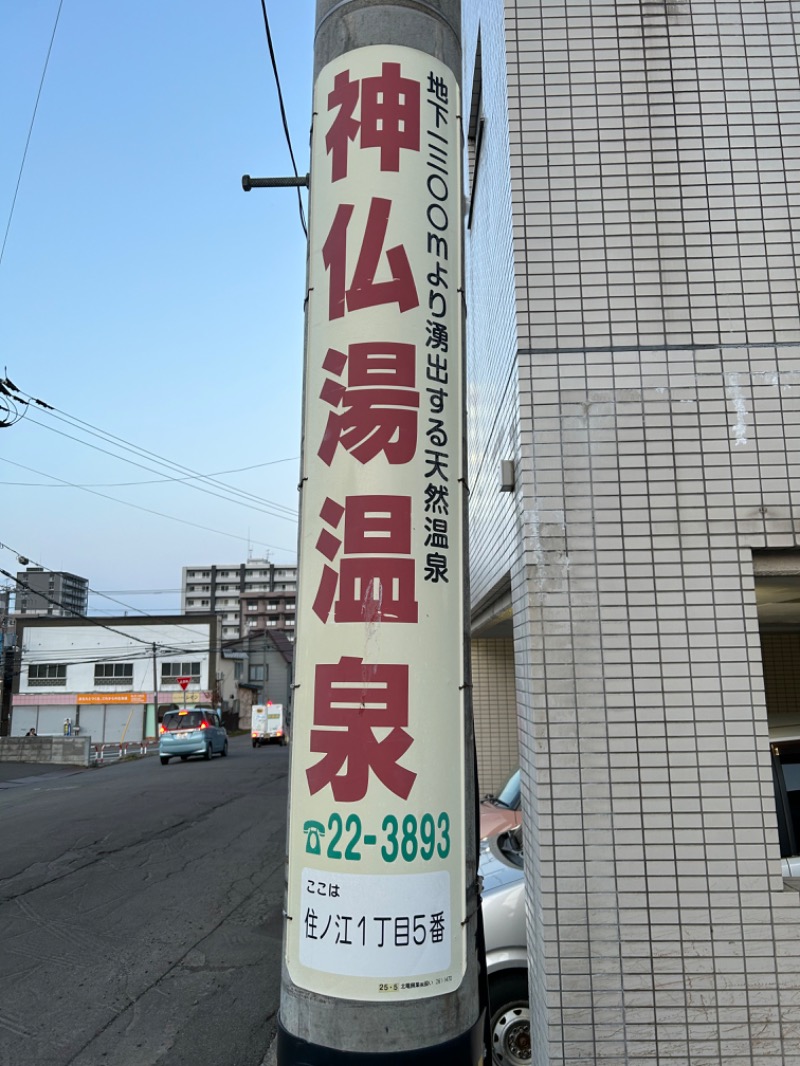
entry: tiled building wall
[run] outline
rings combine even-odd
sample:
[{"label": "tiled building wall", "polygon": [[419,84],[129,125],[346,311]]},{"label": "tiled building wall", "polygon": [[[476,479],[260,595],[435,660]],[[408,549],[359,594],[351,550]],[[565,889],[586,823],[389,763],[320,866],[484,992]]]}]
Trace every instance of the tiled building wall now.
[{"label": "tiled building wall", "polygon": [[[800,106],[797,48],[798,0],[652,0],[505,0],[465,0],[467,66],[480,21],[483,71],[503,66],[490,49],[497,19],[505,19],[520,408],[515,552],[511,552],[517,695],[525,806],[533,1060],[551,1066],[576,1062],[784,1064],[797,1062],[800,1033],[800,905],[780,876],[762,661],[751,551],[797,547],[800,410],[800,323],[796,269],[800,240]],[[492,565],[479,531],[497,520],[488,498],[474,501],[471,521],[479,573]],[[496,207],[473,218],[470,255],[481,253],[479,233],[503,223]],[[472,449],[490,446],[473,423]]]},{"label": "tiled building wall", "polygon": [[477,745],[479,795],[498,794],[510,775],[519,765],[519,753],[514,666],[513,642],[510,638],[489,640],[473,639],[471,649],[473,684],[472,695]]},{"label": "tiled building wall", "polygon": [[[470,42],[468,68],[465,75],[464,108],[467,119],[472,109],[483,124],[477,170],[468,166],[469,209],[475,218],[492,215],[492,225],[467,229],[466,302],[466,330],[469,356],[467,370],[468,416],[468,467],[471,512],[481,515],[481,521],[470,528],[470,584],[473,605],[492,597],[498,583],[507,577],[516,548],[517,529],[512,494],[500,492],[500,461],[516,458],[519,448],[515,305],[508,125],[502,13],[498,8],[491,20],[482,20],[479,28],[477,6],[464,4],[464,40]],[[482,54],[490,58],[485,63],[477,60],[479,29]]]}]

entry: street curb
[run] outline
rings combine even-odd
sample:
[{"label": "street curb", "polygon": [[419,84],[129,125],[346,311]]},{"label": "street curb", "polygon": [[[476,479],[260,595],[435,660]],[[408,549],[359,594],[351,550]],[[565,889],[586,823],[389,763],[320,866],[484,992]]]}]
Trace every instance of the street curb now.
[{"label": "street curb", "polygon": [[260,1066],[277,1066],[277,1040],[276,1035],[273,1034],[270,1045],[265,1057]]}]

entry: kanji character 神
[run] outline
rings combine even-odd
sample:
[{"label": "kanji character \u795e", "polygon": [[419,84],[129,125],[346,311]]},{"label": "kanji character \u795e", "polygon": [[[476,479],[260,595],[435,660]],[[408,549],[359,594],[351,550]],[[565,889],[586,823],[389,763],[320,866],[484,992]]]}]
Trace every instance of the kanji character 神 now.
[{"label": "kanji character \u795e", "polygon": [[[399,171],[400,149],[420,151],[420,83],[401,76],[400,63],[383,62],[381,76],[364,78],[361,82],[351,80],[349,69],[336,75],[333,89],[328,96],[328,110],[339,109],[326,134],[325,141],[327,153],[331,156],[331,180],[335,182],[347,176],[349,144],[354,142],[360,130],[360,148],[378,148],[380,152],[380,171]],[[360,94],[361,98],[361,112],[360,121],[354,117]]]}]

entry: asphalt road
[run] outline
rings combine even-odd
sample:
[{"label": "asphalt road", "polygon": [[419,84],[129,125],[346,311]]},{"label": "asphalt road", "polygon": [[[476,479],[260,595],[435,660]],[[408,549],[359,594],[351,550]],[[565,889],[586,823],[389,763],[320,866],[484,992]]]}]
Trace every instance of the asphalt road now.
[{"label": "asphalt road", "polygon": [[288,749],[269,746],[253,750],[247,736],[232,739],[227,759],[172,761],[164,768],[155,757],[83,771],[0,764],[0,1066],[259,1066],[274,1032],[279,996],[288,765]]}]

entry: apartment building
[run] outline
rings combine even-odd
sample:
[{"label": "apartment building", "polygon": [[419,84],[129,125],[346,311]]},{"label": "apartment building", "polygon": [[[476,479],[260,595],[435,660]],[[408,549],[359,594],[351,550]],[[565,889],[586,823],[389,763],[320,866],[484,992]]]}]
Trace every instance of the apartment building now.
[{"label": "apartment building", "polygon": [[41,567],[29,567],[24,571],[17,573],[16,578],[15,614],[25,616],[72,617],[86,614],[88,607],[88,597],[89,587],[87,579],[67,572],[58,572],[47,570]]},{"label": "apartment building", "polygon": [[800,850],[800,297],[800,85],[798,0],[514,0],[467,0],[463,6],[464,87],[467,181],[468,428],[474,701],[483,788],[494,789],[518,751],[522,770],[532,1050],[537,1066],[580,1063],[788,1065],[796,1062],[800,1028],[800,897],[781,866]]},{"label": "apartment building", "polygon": [[293,639],[297,578],[297,565],[277,565],[266,559],[251,558],[247,562],[236,564],[212,564],[201,566],[184,567],[182,573],[182,610],[186,613],[213,611],[220,618],[222,641],[246,636],[254,629],[275,629]]}]

